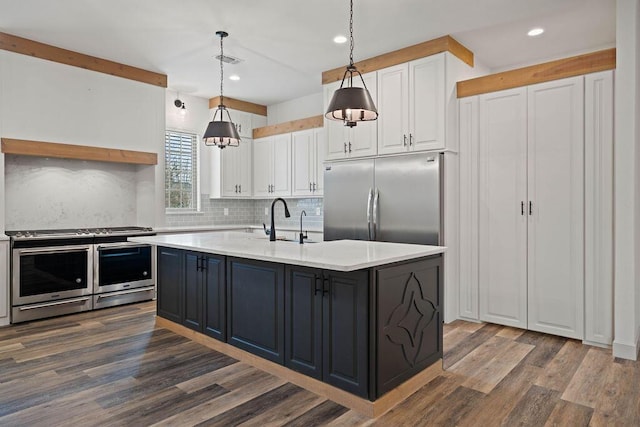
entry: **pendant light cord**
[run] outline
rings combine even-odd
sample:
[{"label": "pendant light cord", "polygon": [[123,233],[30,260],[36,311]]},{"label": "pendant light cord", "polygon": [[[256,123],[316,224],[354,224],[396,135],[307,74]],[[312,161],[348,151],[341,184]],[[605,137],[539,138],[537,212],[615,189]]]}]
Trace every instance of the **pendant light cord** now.
[{"label": "pendant light cord", "polygon": [[223,40],[224,36],[222,33],[220,36],[220,90],[220,104],[224,106],[223,85],[223,56],[224,58],[223,49]]},{"label": "pendant light cord", "polygon": [[349,24],[350,32],[350,66],[353,66],[353,52],[354,48],[353,27],[353,0],[350,0],[350,20]]}]

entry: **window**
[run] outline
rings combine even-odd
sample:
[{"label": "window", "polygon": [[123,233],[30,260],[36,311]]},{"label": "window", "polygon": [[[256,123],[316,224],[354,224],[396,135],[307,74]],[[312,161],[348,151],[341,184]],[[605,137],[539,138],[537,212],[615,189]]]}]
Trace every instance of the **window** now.
[{"label": "window", "polygon": [[183,132],[167,130],[165,134],[165,207],[168,209],[197,210],[198,206],[198,156],[197,135]]}]

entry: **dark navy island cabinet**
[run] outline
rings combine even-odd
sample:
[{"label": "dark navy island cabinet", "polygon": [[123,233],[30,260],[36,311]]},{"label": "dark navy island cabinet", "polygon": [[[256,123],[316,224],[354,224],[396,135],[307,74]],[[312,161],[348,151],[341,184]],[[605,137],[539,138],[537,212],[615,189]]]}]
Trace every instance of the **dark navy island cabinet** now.
[{"label": "dark navy island cabinet", "polygon": [[367,379],[368,369],[368,271],[358,271],[345,273],[294,266],[287,266],[285,317],[285,366],[316,378],[357,395],[368,397]]},{"label": "dark navy island cabinet", "polygon": [[442,358],[443,281],[442,254],[350,272],[342,272],[158,247],[158,315],[359,396],[374,400]]},{"label": "dark navy island cabinet", "polygon": [[196,252],[160,247],[158,251],[158,315],[217,339],[224,341],[226,337],[226,321],[225,317],[226,301],[225,274],[225,257],[221,256]]}]

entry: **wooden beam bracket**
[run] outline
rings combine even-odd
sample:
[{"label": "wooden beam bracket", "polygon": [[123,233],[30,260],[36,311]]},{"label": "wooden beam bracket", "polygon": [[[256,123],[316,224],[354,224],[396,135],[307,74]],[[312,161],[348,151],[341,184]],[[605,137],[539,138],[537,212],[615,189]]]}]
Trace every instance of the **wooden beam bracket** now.
[{"label": "wooden beam bracket", "polygon": [[616,48],[603,50],[548,62],[480,77],[463,81],[457,82],[457,97],[460,98],[487,93],[570,77],[612,69],[616,69]]},{"label": "wooden beam bracket", "polygon": [[324,116],[320,115],[311,117],[263,127],[254,129],[253,134],[253,139],[299,131],[322,127],[324,126]]},{"label": "wooden beam bracket", "polygon": [[9,34],[0,32],[0,49],[72,66],[137,81],[165,88],[167,87],[167,76],[162,74],[119,63],[46,44]]}]

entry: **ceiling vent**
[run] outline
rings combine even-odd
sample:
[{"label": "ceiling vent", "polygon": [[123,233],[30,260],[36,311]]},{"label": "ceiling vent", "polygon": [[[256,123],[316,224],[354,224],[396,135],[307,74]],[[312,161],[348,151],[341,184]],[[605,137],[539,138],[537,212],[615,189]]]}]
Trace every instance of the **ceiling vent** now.
[{"label": "ceiling vent", "polygon": [[226,55],[219,55],[215,56],[215,60],[216,59],[229,64],[237,64],[243,61],[242,59],[237,58]]}]

